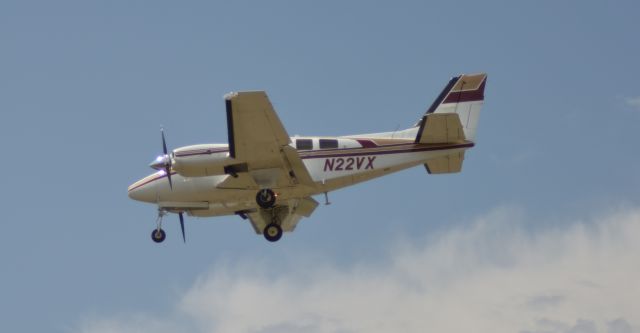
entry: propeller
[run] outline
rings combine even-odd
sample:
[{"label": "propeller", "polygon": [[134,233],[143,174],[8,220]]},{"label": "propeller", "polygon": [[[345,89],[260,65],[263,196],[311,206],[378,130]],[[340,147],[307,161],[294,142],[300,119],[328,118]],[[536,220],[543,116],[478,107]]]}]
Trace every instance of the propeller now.
[{"label": "propeller", "polygon": [[171,173],[172,163],[172,159],[168,152],[165,136],[163,127],[161,129],[161,135],[162,141],[163,155],[156,158],[150,165],[151,168],[158,170],[163,170],[165,173],[169,182],[170,187],[172,190],[172,182]]},{"label": "propeller", "polygon": [[183,242],[186,243],[185,233],[184,222],[183,212],[180,212],[178,213],[179,217],[181,230],[182,232]]},{"label": "propeller", "polygon": [[168,152],[164,133],[164,129],[162,127],[161,132],[163,148],[163,153],[166,158],[165,161],[165,170],[169,183],[171,189],[172,189],[171,168],[171,158],[168,154]]}]

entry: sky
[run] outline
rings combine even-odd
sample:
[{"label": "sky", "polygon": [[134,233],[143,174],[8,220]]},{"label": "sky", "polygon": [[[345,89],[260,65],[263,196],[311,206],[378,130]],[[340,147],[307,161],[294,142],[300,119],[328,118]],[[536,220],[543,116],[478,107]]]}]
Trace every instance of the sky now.
[{"label": "sky", "polygon": [[[640,332],[640,185],[638,137],[640,126],[639,3],[635,1],[321,1],[1,1],[0,6],[0,127],[5,175],[0,193],[3,216],[0,223],[0,328],[8,332],[367,332],[482,331],[505,332]],[[147,164],[161,152],[160,128],[164,126],[169,147],[227,141],[223,95],[229,91],[266,90],[285,127],[291,135],[341,135],[392,130],[413,125],[453,75],[487,71],[488,79],[476,146],[466,154],[462,174],[428,176],[422,166],[329,194],[332,205],[319,207],[310,218],[302,220],[295,231],[273,245],[254,233],[249,223],[234,216],[202,219],[186,217],[187,244],[182,243],[176,215],[165,218],[166,241],[159,245],[150,240],[157,208],[128,199],[126,187],[151,172]]]}]

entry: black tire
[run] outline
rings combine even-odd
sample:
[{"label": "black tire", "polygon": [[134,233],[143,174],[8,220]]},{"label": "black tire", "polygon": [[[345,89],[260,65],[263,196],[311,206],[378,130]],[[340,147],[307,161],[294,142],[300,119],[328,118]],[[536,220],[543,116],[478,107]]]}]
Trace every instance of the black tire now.
[{"label": "black tire", "polygon": [[166,233],[165,232],[163,229],[154,229],[151,234],[151,237],[154,242],[159,243],[163,242],[164,241],[166,237]]},{"label": "black tire", "polygon": [[278,224],[272,223],[265,227],[263,234],[266,240],[270,242],[275,242],[279,240],[282,237],[283,233],[282,229]]},{"label": "black tire", "polygon": [[274,192],[270,189],[261,189],[256,195],[256,201],[258,205],[262,208],[266,209],[271,208],[274,206],[276,200],[276,196]]}]

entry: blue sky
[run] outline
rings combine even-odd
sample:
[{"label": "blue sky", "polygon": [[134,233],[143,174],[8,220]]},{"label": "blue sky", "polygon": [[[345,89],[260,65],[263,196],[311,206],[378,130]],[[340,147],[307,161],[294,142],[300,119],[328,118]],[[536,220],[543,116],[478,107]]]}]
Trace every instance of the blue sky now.
[{"label": "blue sky", "polygon": [[[345,332],[380,329],[401,321],[406,331],[465,330],[455,318],[466,316],[472,328],[499,331],[640,331],[640,317],[628,309],[640,295],[637,238],[640,234],[640,156],[637,149],[640,115],[638,2],[521,1],[363,2],[300,2],[32,1],[0,2],[0,138],[3,143],[5,177],[0,195],[4,214],[0,236],[0,321],[3,331],[95,332],[130,331]],[[413,124],[453,74],[482,71],[489,75],[477,146],[467,154],[462,174],[429,177],[421,167],[330,194],[333,204],[319,209],[277,244],[268,244],[239,218],[187,219],[187,245],[181,243],[176,216],[167,218],[168,241],[159,246],[149,240],[156,208],[127,199],[126,186],[152,171],[147,165],[161,150],[159,127],[164,125],[170,147],[227,140],[223,93],[240,90],[266,90],[290,134],[337,135],[390,130]],[[357,304],[383,304],[424,319],[418,311],[440,315],[423,322],[395,316],[376,324],[369,315],[356,312]],[[264,308],[299,309],[289,313],[260,317]],[[598,294],[579,289],[588,280],[601,287]],[[339,304],[340,314],[332,312],[321,303]],[[497,287],[495,293],[480,294],[486,284]],[[430,292],[413,293],[412,285]],[[384,306],[369,313],[388,313]]]}]

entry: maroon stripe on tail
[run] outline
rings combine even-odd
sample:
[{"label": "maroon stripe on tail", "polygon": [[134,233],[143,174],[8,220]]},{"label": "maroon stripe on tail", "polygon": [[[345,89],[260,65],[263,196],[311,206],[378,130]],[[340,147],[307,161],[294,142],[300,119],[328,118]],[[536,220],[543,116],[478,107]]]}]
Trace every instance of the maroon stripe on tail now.
[{"label": "maroon stripe on tail", "polygon": [[484,100],[484,92],[486,80],[484,80],[478,88],[479,89],[466,91],[451,92],[443,102],[442,104],[457,103],[461,102],[480,101]]}]

